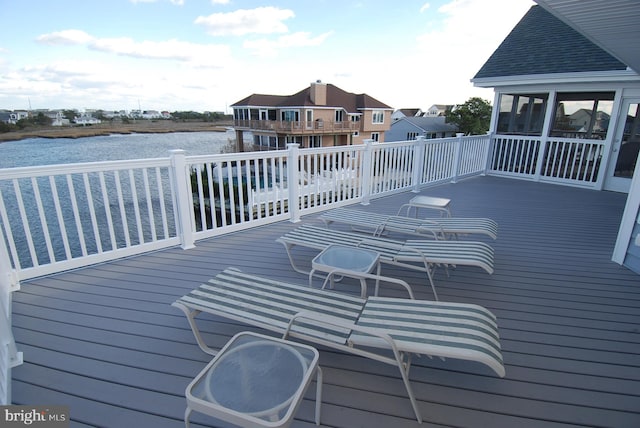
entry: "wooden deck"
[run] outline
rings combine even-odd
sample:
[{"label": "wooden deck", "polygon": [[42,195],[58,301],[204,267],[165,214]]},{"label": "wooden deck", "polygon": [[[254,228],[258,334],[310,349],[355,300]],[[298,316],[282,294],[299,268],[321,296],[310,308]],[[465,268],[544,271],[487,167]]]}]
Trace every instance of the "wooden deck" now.
[{"label": "wooden deck", "polygon": [[[493,217],[499,224],[498,240],[488,242],[495,248],[495,271],[492,276],[474,267],[457,267],[448,278],[441,269],[435,276],[440,300],[477,303],[491,309],[498,317],[507,377],[500,379],[480,364],[450,360],[415,358],[410,378],[427,427],[640,427],[640,276],[610,261],[626,195],[491,177],[480,177],[423,190],[422,194],[451,198],[454,216]],[[181,427],[185,407],[184,388],[210,359],[196,345],[183,313],[170,306],[175,299],[228,266],[304,284],[307,278],[291,270],[284,248],[273,240],[296,225],[285,222],[199,242],[194,250],[171,249],[30,281],[14,294],[13,323],[18,348],[24,352],[25,363],[13,370],[13,401],[17,404],[69,405],[73,426],[144,427]],[[332,427],[418,427],[396,367],[321,348],[321,362],[325,378],[321,425]],[[208,343],[219,346],[246,327],[208,317],[203,324]],[[433,298],[423,273],[385,267],[382,272],[406,279],[420,298]],[[406,193],[375,200],[364,209],[390,214],[416,194]],[[293,426],[313,427],[313,388],[309,390]],[[194,426],[226,426],[213,419],[194,414]],[[312,253],[299,252],[300,257],[310,260]],[[318,222],[312,216],[304,222]]]}]

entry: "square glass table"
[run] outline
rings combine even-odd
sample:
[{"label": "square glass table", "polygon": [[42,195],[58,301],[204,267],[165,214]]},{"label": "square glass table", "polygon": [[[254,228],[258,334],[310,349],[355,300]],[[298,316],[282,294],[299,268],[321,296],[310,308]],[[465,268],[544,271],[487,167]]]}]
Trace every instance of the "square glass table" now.
[{"label": "square glass table", "polygon": [[242,427],[287,427],[292,423],[294,415],[315,373],[317,379],[315,422],[319,426],[322,386],[322,376],[318,361],[319,355],[317,350],[310,346],[250,332],[242,332],[237,334],[219,351],[215,357],[194,379],[186,388],[187,408],[185,412],[185,424],[188,428],[191,411],[196,411]]},{"label": "square glass table", "polygon": [[408,203],[401,206],[397,214],[398,216],[406,207],[407,211],[406,216],[408,217],[412,208],[414,208],[416,217],[418,216],[418,210],[421,208],[439,210],[442,216],[451,217],[450,205],[451,199],[427,196],[414,196]]},{"label": "square glass table", "polygon": [[[375,251],[362,248],[332,244],[327,247],[312,260],[312,268],[309,274],[309,285],[312,286],[313,277],[316,271],[324,272],[328,274],[323,284],[322,288],[324,289],[329,281],[331,289],[334,285],[334,279],[335,273],[341,276],[349,276],[360,280],[361,284],[361,297],[366,298],[367,287],[365,274],[370,274],[376,269],[376,275],[380,277],[380,254]],[[376,289],[375,293],[377,296],[378,290],[378,281],[376,281]]]}]

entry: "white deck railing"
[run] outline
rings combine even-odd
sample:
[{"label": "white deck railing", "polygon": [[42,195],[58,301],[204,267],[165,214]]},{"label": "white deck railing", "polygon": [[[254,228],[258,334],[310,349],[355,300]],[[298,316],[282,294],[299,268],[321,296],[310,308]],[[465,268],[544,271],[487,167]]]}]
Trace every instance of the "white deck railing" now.
[{"label": "white deck railing", "polygon": [[547,181],[593,188],[597,188],[601,179],[600,169],[605,152],[605,141],[568,138],[496,135],[492,140],[492,150],[490,168],[490,172],[495,175],[502,175],[524,177],[540,181]]},{"label": "white deck railing", "polygon": [[554,180],[566,184],[595,187],[601,178],[600,164],[605,146],[599,141],[485,135],[479,136],[383,143],[367,142],[363,145],[302,149],[293,143],[286,150],[187,157],[183,151],[174,151],[166,158],[20,168],[0,170],[0,300],[4,313],[0,311],[0,352],[0,400],[9,397],[10,367],[20,362],[11,333],[11,294],[22,280],[176,245],[189,249],[200,239],[282,220],[299,221],[302,215],[356,202],[367,204],[372,199],[397,192],[418,191],[425,186],[485,173],[540,180]]}]

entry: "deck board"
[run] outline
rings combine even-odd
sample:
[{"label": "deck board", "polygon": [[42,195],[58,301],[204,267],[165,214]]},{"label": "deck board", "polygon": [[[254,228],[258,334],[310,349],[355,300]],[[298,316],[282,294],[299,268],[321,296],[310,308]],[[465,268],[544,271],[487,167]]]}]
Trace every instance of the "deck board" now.
[{"label": "deck board", "polygon": [[[421,194],[450,198],[454,216],[489,217],[499,222],[498,240],[472,238],[489,243],[495,250],[495,272],[491,275],[477,268],[464,266],[436,272],[435,280],[440,300],[481,304],[497,314],[507,375],[501,379],[481,365],[464,361],[416,358],[410,376],[426,426],[441,427],[635,427],[640,426],[640,276],[610,261],[626,195],[493,177],[481,177],[423,190]],[[283,280],[305,284],[308,278],[292,270],[283,247],[274,240],[298,224],[282,222],[197,242],[194,249],[172,248],[25,282],[14,296],[13,315],[14,332],[19,349],[24,351],[25,364],[13,370],[13,399],[16,404],[55,404],[71,406],[72,426],[126,426],[181,427],[185,405],[184,388],[210,359],[196,345],[184,315],[169,304],[228,266]],[[418,427],[396,367],[322,348],[320,362],[326,372],[321,424],[332,427]],[[205,315],[201,324],[206,342],[218,347],[247,326]],[[417,298],[433,299],[424,273],[385,265],[383,273],[405,279],[412,285]],[[416,194],[406,193],[373,200],[369,206],[356,205],[352,208],[390,214]],[[295,427],[313,427],[313,387],[296,415]],[[211,418],[193,415],[194,426],[228,426]],[[346,292],[358,292],[358,284],[347,282],[337,286]],[[297,254],[309,264],[314,251],[301,250]],[[383,293],[401,298],[401,290],[388,288]],[[314,215],[302,221],[321,224]]]}]

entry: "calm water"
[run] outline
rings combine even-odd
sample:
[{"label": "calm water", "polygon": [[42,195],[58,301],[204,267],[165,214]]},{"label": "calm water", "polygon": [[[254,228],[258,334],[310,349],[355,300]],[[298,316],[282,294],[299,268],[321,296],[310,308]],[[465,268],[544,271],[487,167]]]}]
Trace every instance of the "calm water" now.
[{"label": "calm water", "polygon": [[230,139],[235,139],[235,134],[232,130],[225,132],[199,132],[152,134],[137,134],[88,137],[73,139],[66,138],[54,139],[35,138],[18,141],[0,143],[0,168],[101,161],[166,157],[171,149],[182,149],[186,151],[186,155],[194,155],[217,154],[228,144]]}]

